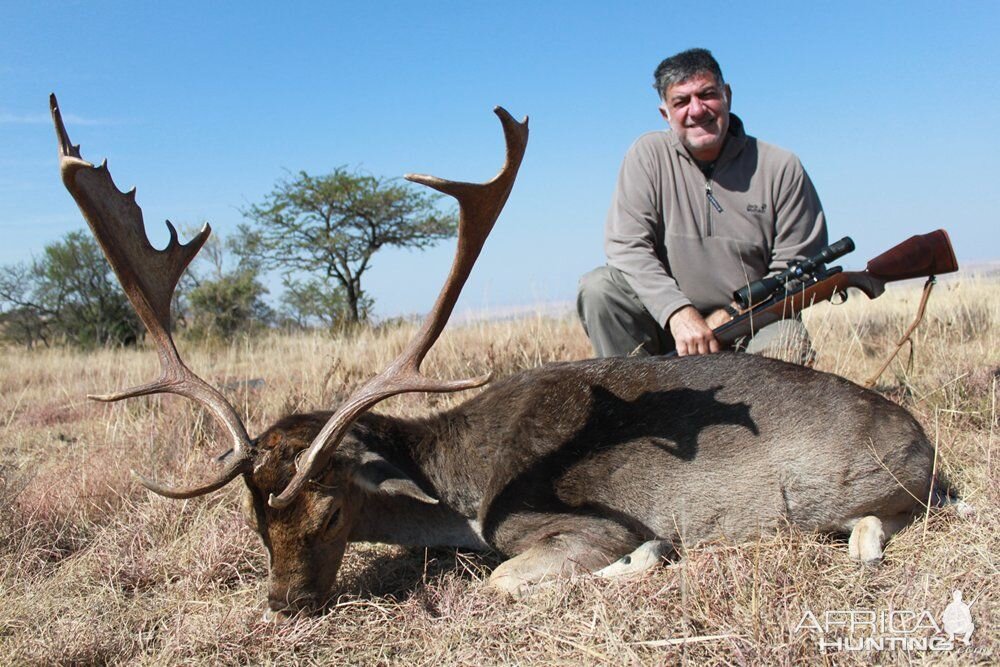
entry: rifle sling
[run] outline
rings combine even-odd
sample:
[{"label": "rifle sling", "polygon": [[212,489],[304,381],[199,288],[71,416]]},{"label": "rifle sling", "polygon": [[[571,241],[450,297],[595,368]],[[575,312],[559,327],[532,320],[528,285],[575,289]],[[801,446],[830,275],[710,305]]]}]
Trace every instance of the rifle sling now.
[{"label": "rifle sling", "polygon": [[914,346],[911,336],[925,316],[926,308],[931,292],[936,282],[936,277],[932,275],[927,278],[924,286],[922,296],[915,319],[900,339],[895,348],[876,373],[864,383],[864,387],[871,388],[899,353],[903,345],[909,340],[910,346],[910,359],[908,366],[912,365]]}]

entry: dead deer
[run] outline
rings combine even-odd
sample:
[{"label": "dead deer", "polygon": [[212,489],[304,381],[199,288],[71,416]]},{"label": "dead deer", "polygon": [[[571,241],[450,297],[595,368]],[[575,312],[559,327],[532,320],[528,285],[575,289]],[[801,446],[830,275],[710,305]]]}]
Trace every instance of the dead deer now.
[{"label": "dead deer", "polygon": [[191,242],[181,245],[173,228],[165,251],[150,246],[133,192],[119,192],[105,164],[94,168],[70,142],[54,97],[50,103],[59,141],[62,177],[112,265],[158,351],[163,375],[152,383],[93,399],[110,401],[162,392],[181,394],[205,406],[229,434],[232,446],[217,477],[193,489],[176,489],[139,476],[146,488],[170,498],[191,498],[212,492],[240,476],[246,485],[249,515],[270,557],[268,608],[280,614],[322,609],[334,594],[336,576],[349,541],[490,549],[509,557],[490,576],[491,585],[517,595],[548,579],[591,572],[606,576],[642,571],[674,549],[710,540],[743,541],[790,524],[809,531],[850,532],[849,556],[867,563],[881,558],[884,540],[922,511],[931,494],[934,451],[916,420],[901,407],[840,377],[757,356],[730,353],[684,358],[625,358],[554,363],[506,377],[455,408],[424,419],[403,419],[367,411],[386,397],[405,392],[450,392],[482,386],[490,377],[453,381],[432,380],[420,374],[419,365],[443,328],[464,283],[512,188],[527,143],[528,127],[497,107],[507,143],[506,165],[492,181],[482,184],[451,182],[424,175],[406,177],[457,198],[460,209],[458,248],[448,280],[418,334],[390,366],[355,392],[335,412],[287,415],[253,440],[227,399],[184,366],[170,336],[170,302],[177,280],[211,232],[207,225]]}]

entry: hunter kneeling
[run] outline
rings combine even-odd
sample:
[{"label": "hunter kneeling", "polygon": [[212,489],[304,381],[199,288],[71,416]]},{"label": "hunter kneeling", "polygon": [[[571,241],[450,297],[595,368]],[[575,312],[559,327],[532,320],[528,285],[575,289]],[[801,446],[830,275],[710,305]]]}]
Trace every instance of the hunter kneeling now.
[{"label": "hunter kneeling", "polygon": [[[790,261],[814,255],[828,243],[825,219],[817,193],[796,155],[746,135],[741,120],[731,113],[732,92],[713,56],[705,49],[691,49],[666,59],[656,68],[654,85],[661,99],[659,110],[671,129],[641,135],[625,156],[605,228],[606,265],[583,276],[579,286],[578,313],[598,357],[677,352],[680,356],[716,352],[722,347],[711,331],[730,320],[736,312],[731,301],[734,290],[784,269]],[[808,333],[798,318],[777,321],[756,331],[751,340],[742,340],[736,348],[806,364],[812,355]]]}]

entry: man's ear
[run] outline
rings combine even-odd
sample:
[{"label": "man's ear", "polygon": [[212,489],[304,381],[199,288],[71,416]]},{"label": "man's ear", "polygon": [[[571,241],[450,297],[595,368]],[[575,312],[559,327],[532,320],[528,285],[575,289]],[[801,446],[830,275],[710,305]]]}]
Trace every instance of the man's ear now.
[{"label": "man's ear", "polygon": [[427,504],[437,504],[439,501],[423,492],[416,483],[395,466],[388,462],[381,456],[372,452],[365,452],[362,456],[360,462],[352,474],[352,481],[362,488],[372,493],[406,496]]},{"label": "man's ear", "polygon": [[658,108],[661,116],[669,125],[670,121],[668,112],[666,108],[666,103],[662,101]]},{"label": "man's ear", "polygon": [[726,95],[727,110],[731,110],[732,102],[732,93],[731,86],[727,83],[724,87],[725,97]]}]

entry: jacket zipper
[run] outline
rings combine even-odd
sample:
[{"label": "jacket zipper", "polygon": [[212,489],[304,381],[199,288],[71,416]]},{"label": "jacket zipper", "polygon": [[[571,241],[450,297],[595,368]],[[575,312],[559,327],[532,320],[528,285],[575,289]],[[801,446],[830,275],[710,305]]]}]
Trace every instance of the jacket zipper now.
[{"label": "jacket zipper", "polygon": [[[717,213],[723,213],[723,208],[713,193],[711,179],[706,179],[705,188],[707,200],[711,207],[715,209]],[[711,210],[707,210],[707,217],[706,234],[709,236],[713,235],[714,231]]]}]

